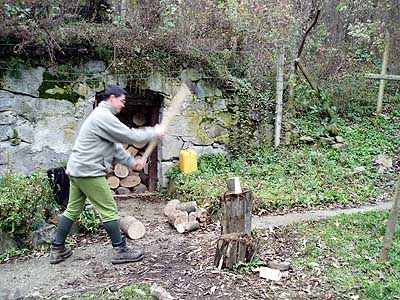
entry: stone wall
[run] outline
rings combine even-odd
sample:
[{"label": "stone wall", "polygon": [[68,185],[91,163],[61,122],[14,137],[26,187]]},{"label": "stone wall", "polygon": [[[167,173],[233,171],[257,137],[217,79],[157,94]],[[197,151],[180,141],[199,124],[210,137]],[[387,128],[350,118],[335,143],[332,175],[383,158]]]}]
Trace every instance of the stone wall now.
[{"label": "stone wall", "polygon": [[[123,75],[117,76],[107,73],[105,63],[100,61],[91,61],[79,67],[82,72],[70,83],[58,86],[53,83],[50,88],[43,90],[51,80],[46,80],[51,74],[58,78],[57,70],[43,67],[29,68],[21,67],[17,72],[11,71],[3,74],[1,81],[0,96],[0,173],[4,173],[11,169],[14,171],[29,174],[38,168],[44,169],[64,164],[68,158],[73,146],[75,137],[81,124],[92,110],[94,98],[97,92],[101,92],[107,84],[118,84],[125,88],[130,82]],[[161,109],[160,121],[170,98],[183,80],[192,80],[196,92],[185,100],[182,111],[172,122],[167,135],[158,148],[159,154],[158,170],[159,184],[164,188],[167,184],[165,174],[172,167],[178,165],[179,150],[189,148],[194,149],[199,156],[210,153],[226,153],[225,145],[229,142],[229,129],[234,123],[228,111],[226,101],[221,90],[210,86],[202,79],[203,75],[198,71],[191,69],[184,69],[178,78],[167,78],[159,74],[155,74],[142,83],[140,88],[149,90],[163,95],[164,99]]]}]

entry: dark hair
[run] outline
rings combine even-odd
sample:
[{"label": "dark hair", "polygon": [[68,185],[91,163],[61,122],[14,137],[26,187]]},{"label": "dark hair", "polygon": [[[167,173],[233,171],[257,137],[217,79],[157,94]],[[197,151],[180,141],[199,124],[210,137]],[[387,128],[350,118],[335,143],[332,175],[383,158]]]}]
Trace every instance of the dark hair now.
[{"label": "dark hair", "polygon": [[103,93],[102,100],[102,101],[107,100],[112,95],[118,97],[122,95],[127,95],[127,91],[124,89],[118,86],[112,85],[109,86],[108,85]]}]

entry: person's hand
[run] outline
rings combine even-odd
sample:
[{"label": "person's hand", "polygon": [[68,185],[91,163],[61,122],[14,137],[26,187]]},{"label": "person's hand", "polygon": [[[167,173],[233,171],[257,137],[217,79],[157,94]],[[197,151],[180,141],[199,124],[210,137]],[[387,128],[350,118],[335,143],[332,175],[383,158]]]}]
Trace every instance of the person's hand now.
[{"label": "person's hand", "polygon": [[136,159],[132,165],[131,166],[132,169],[136,171],[140,171],[145,167],[146,163],[147,162],[143,159]]},{"label": "person's hand", "polygon": [[155,134],[158,139],[160,139],[164,137],[166,129],[164,125],[162,125],[156,124],[154,127],[155,131]]}]

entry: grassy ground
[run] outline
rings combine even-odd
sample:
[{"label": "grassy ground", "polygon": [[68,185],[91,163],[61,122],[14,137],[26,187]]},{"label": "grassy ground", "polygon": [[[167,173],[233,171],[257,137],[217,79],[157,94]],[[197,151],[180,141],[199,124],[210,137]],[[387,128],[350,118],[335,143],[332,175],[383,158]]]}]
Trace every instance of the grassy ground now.
[{"label": "grassy ground", "polygon": [[[132,284],[118,290],[112,291],[109,289],[104,288],[100,289],[96,289],[96,290],[83,293],[79,293],[69,296],[64,299],[79,300],[88,300],[92,299],[99,300],[112,300],[110,299],[127,300],[135,299],[142,300],[149,300],[154,299],[150,293],[150,286],[143,284]],[[58,297],[51,297],[47,300],[55,299],[61,299]]]},{"label": "grassy ground", "polygon": [[386,230],[387,212],[372,212],[364,214],[344,215],[313,224],[302,224],[293,228],[296,238],[301,240],[304,246],[294,264],[294,269],[302,269],[309,277],[318,274],[321,281],[318,290],[330,290],[336,295],[342,295],[343,299],[369,299],[373,300],[400,299],[400,225],[397,226],[389,262],[384,264],[379,261],[380,252],[382,247],[382,240]]},{"label": "grassy ground", "polygon": [[[378,197],[381,191],[378,187],[382,181],[392,181],[395,174],[378,175],[378,168],[375,163],[376,157],[380,154],[391,156],[399,153],[400,145],[400,96],[390,98],[390,102],[385,104],[386,110],[384,116],[366,116],[358,112],[342,118],[338,117],[337,122],[341,135],[349,147],[345,150],[334,150],[328,145],[320,143],[291,145],[275,149],[271,147],[255,150],[251,158],[234,160],[229,164],[223,155],[216,155],[202,158],[199,162],[199,171],[190,175],[181,175],[177,169],[169,174],[174,182],[173,192],[167,195],[189,200],[196,200],[204,206],[217,209],[220,195],[226,190],[225,179],[232,176],[240,176],[242,185],[254,191],[258,199],[256,209],[260,212],[300,207],[305,208],[321,206],[357,204],[368,202]],[[316,139],[324,133],[325,124],[311,112],[293,121],[303,137],[308,135]],[[366,172],[361,174],[353,175],[354,167],[366,167]]]}]

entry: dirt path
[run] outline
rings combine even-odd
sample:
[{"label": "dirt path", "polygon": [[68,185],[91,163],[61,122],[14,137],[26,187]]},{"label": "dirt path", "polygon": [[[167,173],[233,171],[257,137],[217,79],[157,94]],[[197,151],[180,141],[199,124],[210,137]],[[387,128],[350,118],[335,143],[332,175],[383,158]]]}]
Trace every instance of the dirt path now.
[{"label": "dirt path", "polygon": [[329,209],[321,210],[316,210],[298,213],[289,213],[284,215],[268,216],[254,216],[252,222],[253,228],[261,229],[265,228],[269,228],[271,226],[285,226],[296,223],[310,221],[320,220],[326,218],[335,216],[341,214],[351,214],[371,211],[391,209],[392,202],[384,202],[371,206],[364,206],[357,208],[338,209],[328,210]]},{"label": "dirt path", "polygon": [[[146,257],[142,262],[119,266],[115,266],[110,263],[111,247],[107,237],[103,235],[97,236],[95,241],[81,239],[75,248],[73,256],[66,262],[54,266],[49,264],[48,254],[35,258],[26,258],[0,265],[0,299],[16,299],[30,295],[35,297],[29,299],[40,299],[40,295],[51,295],[56,299],[63,295],[85,291],[100,287],[119,288],[129,283],[156,283],[164,287],[177,299],[273,299],[277,299],[271,292],[269,285],[255,274],[245,275],[216,270],[213,264],[213,260],[216,241],[220,233],[219,225],[210,225],[196,232],[185,235],[178,234],[165,223],[165,219],[162,215],[163,202],[140,198],[120,201],[121,215],[128,214],[137,216],[146,226],[147,232],[145,237],[131,244],[146,250]],[[254,217],[254,228],[264,228],[324,218],[343,213],[351,213],[390,208],[390,203],[384,203],[376,206],[353,209],[326,211],[317,211],[279,216]],[[266,260],[272,256],[261,258]]]}]

